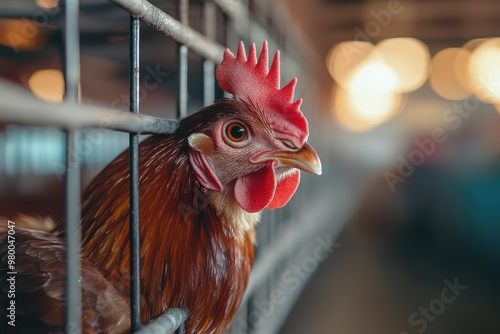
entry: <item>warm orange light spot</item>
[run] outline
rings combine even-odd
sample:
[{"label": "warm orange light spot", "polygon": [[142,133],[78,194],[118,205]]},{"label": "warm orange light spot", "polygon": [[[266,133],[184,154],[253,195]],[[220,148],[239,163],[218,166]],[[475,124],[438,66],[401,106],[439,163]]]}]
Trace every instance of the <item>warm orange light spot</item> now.
[{"label": "warm orange light spot", "polygon": [[494,38],[486,41],[482,43],[472,52],[469,64],[469,73],[472,86],[477,97],[484,102],[497,104],[500,103],[500,38]]},{"label": "warm orange light spot", "polygon": [[16,51],[21,50],[35,50],[41,48],[46,42],[48,37],[46,32],[41,30],[36,22],[26,19],[0,19],[0,44],[12,48]]},{"label": "warm orange light spot", "polygon": [[63,100],[64,90],[64,80],[62,72],[58,70],[54,69],[45,69],[34,72],[29,79],[28,84],[29,87],[34,94],[40,98],[52,102],[60,102]]},{"label": "warm orange light spot", "polygon": [[480,38],[478,39],[474,39],[469,41],[465,44],[464,44],[462,48],[471,52],[472,52],[483,43],[489,40],[488,38]]},{"label": "warm orange light spot", "polygon": [[59,1],[57,0],[35,0],[36,5],[41,8],[50,10],[55,8],[59,5]]},{"label": "warm orange light spot", "polygon": [[410,92],[416,90],[425,83],[429,74],[430,55],[427,46],[422,42],[413,38],[394,38],[381,41],[376,47],[382,54],[386,63],[396,72],[398,79],[398,91],[403,92]]},{"label": "warm orange light spot", "polygon": [[452,100],[466,99],[472,94],[462,83],[465,77],[463,70],[467,63],[469,58],[469,51],[458,48],[448,48],[439,52],[433,57],[432,64],[432,68],[430,78],[430,83],[435,92],[444,98]]},{"label": "warm orange light spot", "polygon": [[349,42],[343,42],[331,48],[326,59],[326,64],[329,72],[336,82],[344,86],[350,74],[371,55],[375,47],[374,45],[368,42],[351,41]]},{"label": "warm orange light spot", "polygon": [[401,95],[391,91],[381,92],[372,92],[368,91],[362,92],[353,92],[337,86],[333,95],[332,102],[332,110],[334,117],[340,125],[349,130],[358,132],[363,131],[367,131],[375,127],[384,123],[393,117],[399,111],[401,104]]}]

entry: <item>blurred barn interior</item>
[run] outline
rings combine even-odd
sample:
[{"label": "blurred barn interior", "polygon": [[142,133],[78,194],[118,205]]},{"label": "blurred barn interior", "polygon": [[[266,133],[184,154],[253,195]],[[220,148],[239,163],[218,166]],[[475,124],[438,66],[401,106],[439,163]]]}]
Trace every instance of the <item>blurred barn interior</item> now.
[{"label": "blurred barn interior", "polygon": [[[311,121],[310,141],[318,147],[326,173],[317,180],[306,178],[301,191],[286,210],[267,212],[259,229],[258,268],[251,282],[251,291],[231,332],[236,333],[337,333],[341,334],[500,333],[500,204],[500,2],[496,0],[280,0],[276,1],[252,0],[244,1],[214,1],[212,41],[233,47],[238,39],[260,43],[270,37],[283,52],[286,66],[283,82],[293,76],[299,76],[299,95],[305,98],[304,110]],[[57,0],[4,0],[0,5],[0,78],[22,90],[22,97],[60,103],[64,92],[61,51],[63,24]],[[19,212],[60,218],[64,209],[64,134],[59,129],[6,123],[0,117],[0,216],[13,216]],[[128,12],[107,0],[80,0],[81,103],[129,111]],[[176,118],[178,71],[176,39],[166,37],[148,24],[141,25],[141,112],[155,117]],[[86,185],[105,164],[128,146],[128,133],[87,131],[83,136],[93,149],[82,151],[82,185]],[[204,106],[204,58],[190,51],[188,67],[189,113]],[[190,0],[189,26],[206,34],[206,1]],[[172,17],[177,17],[178,1],[150,1]],[[234,9],[246,8],[252,21],[233,22]],[[296,223],[294,235],[283,222]],[[14,98],[4,90],[0,95],[3,100]],[[215,88],[215,98],[223,96],[221,91]],[[284,242],[275,244],[281,235]]]}]

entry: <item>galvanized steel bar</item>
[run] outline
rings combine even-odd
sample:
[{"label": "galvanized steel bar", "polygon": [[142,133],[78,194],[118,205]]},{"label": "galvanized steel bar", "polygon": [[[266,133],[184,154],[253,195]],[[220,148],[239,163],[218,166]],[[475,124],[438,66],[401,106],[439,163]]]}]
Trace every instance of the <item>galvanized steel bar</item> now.
[{"label": "galvanized steel bar", "polygon": [[[177,115],[181,119],[187,117],[188,97],[188,46],[179,42],[177,44],[177,50],[178,78],[179,78],[178,87]],[[178,0],[178,16],[181,24],[186,27],[189,25],[189,0]]]},{"label": "galvanized steel bar", "polygon": [[[215,63],[209,59],[205,59],[203,62],[203,96],[204,106],[207,106],[213,103],[215,99]],[[206,0],[204,4],[203,21],[203,29],[206,36],[212,40],[215,40],[216,36],[216,8],[215,3],[211,0]]]},{"label": "galvanized steel bar", "polygon": [[59,6],[52,9],[43,9],[33,4],[28,4],[24,2],[18,1],[11,1],[9,6],[9,2],[4,1],[0,6],[0,18],[20,19],[33,18],[40,14],[43,10],[43,13],[50,17],[54,17],[59,14]]},{"label": "galvanized steel bar", "polygon": [[160,333],[165,334],[173,334],[177,329],[179,334],[185,334],[182,325],[186,320],[188,315],[187,311],[180,309],[175,308],[171,308],[154,320],[144,326],[138,331],[133,334],[156,334]]},{"label": "galvanized steel bar", "polygon": [[159,9],[146,0],[111,0],[127,10],[134,15],[140,18],[145,22],[151,25],[168,36],[170,36],[180,43],[184,44],[191,50],[205,58],[210,59],[217,63],[221,63],[223,54],[225,48],[221,45],[212,41],[188,26],[182,24],[169,15]]},{"label": "galvanized steel bar", "polygon": [[204,107],[214,103],[215,97],[215,63],[210,60],[205,60],[203,63],[203,97]]},{"label": "galvanized steel bar", "polygon": [[80,163],[77,151],[79,143],[79,135],[78,131],[73,131],[66,134],[66,160],[65,183],[65,211],[66,233],[66,332],[76,334],[81,333],[81,285],[80,281],[81,271],[81,262],[80,253],[81,241],[80,222],[81,218],[80,209],[80,192],[81,188],[80,181]]},{"label": "galvanized steel bar", "polygon": [[[135,133],[130,133],[130,146],[129,150],[130,170],[130,192],[129,196],[130,206],[129,228],[130,234],[130,296],[131,322],[131,330],[136,332],[141,326],[141,316],[140,303],[141,299],[140,284],[140,225],[139,214],[140,210],[139,205],[139,135]],[[130,73],[130,113],[139,114],[139,80],[140,70],[139,55],[140,19],[130,16],[130,42],[129,51]]]},{"label": "galvanized steel bar", "polygon": [[57,127],[70,131],[88,128],[103,128],[126,132],[134,132],[144,134],[154,133],[163,134],[173,133],[179,125],[178,121],[143,115],[139,115],[114,109],[97,106],[85,105],[79,105],[73,102],[53,103],[39,100],[25,90],[4,80],[0,80],[0,97],[2,104],[0,111],[0,121],[8,123],[33,126]]},{"label": "galvanized steel bar", "polygon": [[[80,172],[80,164],[78,155],[79,131],[69,131],[66,137],[66,159],[65,182],[65,200],[66,244],[66,332],[77,334],[81,333],[82,296],[80,279],[81,275],[81,259],[80,255],[81,241],[81,234],[80,225],[81,221],[80,204],[81,179]],[[65,19],[63,58],[64,62],[65,93],[64,100],[73,103],[78,103],[80,71],[79,24],[79,0],[66,0],[63,4]]]}]

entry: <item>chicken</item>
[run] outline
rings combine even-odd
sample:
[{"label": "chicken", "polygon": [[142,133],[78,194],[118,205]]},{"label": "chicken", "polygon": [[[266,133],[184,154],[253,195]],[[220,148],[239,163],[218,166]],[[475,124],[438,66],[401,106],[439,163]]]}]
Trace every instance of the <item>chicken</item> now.
[{"label": "chicken", "polygon": [[[140,170],[141,312],[143,323],[156,318],[168,308],[177,307],[187,309],[189,314],[186,326],[186,333],[224,333],[233,321],[247,285],[254,257],[255,229],[262,210],[284,207],[300,184],[300,170],[321,175],[321,165],[317,154],[308,143],[308,124],[299,108],[302,100],[293,101],[296,78],[280,90],[279,51],[268,70],[268,48],[265,42],[258,60],[254,43],[250,48],[248,58],[241,42],[236,56],[226,49],[223,61],[215,70],[219,85],[234,97],[221,100],[182,120],[177,131],[169,136],[153,135],[140,144],[139,166]],[[126,150],[107,166],[84,192],[82,207],[82,261],[83,319],[84,331],[121,333],[129,328],[128,311],[122,305],[128,305],[129,281],[129,183],[128,174],[129,154]],[[55,330],[62,328],[64,311],[63,268],[62,258],[64,225],[59,223],[53,230],[17,227],[17,293],[24,296],[16,302],[23,303],[30,299],[30,306],[18,305],[18,321]],[[1,292],[7,292],[5,267],[0,275]],[[7,246],[4,242],[0,255],[6,264]],[[7,229],[3,225],[0,233],[5,238]],[[4,310],[5,296],[0,298]]]}]

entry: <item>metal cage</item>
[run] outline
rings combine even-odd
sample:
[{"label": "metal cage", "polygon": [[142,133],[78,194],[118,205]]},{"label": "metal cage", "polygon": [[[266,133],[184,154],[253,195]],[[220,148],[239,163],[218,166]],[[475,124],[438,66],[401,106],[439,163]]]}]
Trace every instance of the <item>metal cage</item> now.
[{"label": "metal cage", "polygon": [[[130,159],[131,307],[132,329],[139,333],[166,333],[183,332],[182,325],[187,316],[184,310],[171,309],[151,323],[141,327],[140,321],[139,242],[139,214],[138,165],[139,135],[151,133],[173,133],[179,121],[139,114],[139,77],[140,33],[141,24],[150,25],[177,42],[177,60],[178,64],[177,117],[182,118],[188,114],[188,51],[203,57],[203,101],[205,105],[213,102],[216,95],[214,68],[222,58],[224,47],[215,40],[217,19],[226,27],[226,43],[234,49],[238,41],[257,42],[268,40],[271,48],[283,50],[282,77],[299,76],[306,72],[296,56],[289,55],[294,51],[290,36],[262,19],[257,23],[256,9],[265,10],[269,7],[266,1],[209,0],[202,1],[204,22],[202,34],[189,26],[189,0],[179,0],[176,5],[178,9],[176,19],[145,0],[113,0],[114,3],[130,13],[130,113],[111,108],[78,103],[80,51],[79,46],[79,0],[61,1],[59,9],[64,17],[63,43],[65,94],[63,103],[55,104],[34,99],[27,93],[5,81],[0,82],[1,94],[10,98],[0,101],[0,122],[25,126],[54,127],[64,131],[66,140],[65,189],[65,216],[67,231],[67,332],[81,333],[80,307],[81,293],[78,282],[80,274],[80,163],[71,152],[77,150],[84,128],[104,128],[130,133]],[[231,333],[272,333],[277,332],[315,267],[311,265],[290,285],[294,268],[304,266],[304,260],[318,245],[318,238],[328,235],[331,240],[345,221],[352,205],[344,187],[344,192],[332,193],[333,179],[329,177],[331,156],[327,141],[328,133],[323,129],[319,115],[305,111],[315,136],[312,140],[323,161],[324,175],[320,178],[303,177],[300,189],[286,208],[265,213],[257,231],[256,260],[247,291]],[[0,17],[25,17],[27,12],[0,10]],[[306,100],[306,109],[313,110],[312,94],[299,85]],[[217,10],[224,15],[216,15]]]}]

